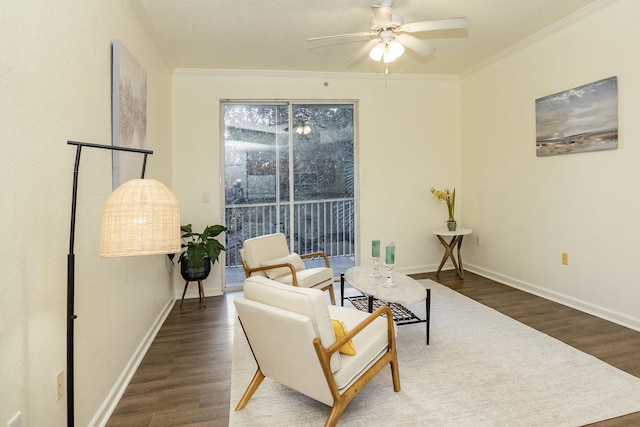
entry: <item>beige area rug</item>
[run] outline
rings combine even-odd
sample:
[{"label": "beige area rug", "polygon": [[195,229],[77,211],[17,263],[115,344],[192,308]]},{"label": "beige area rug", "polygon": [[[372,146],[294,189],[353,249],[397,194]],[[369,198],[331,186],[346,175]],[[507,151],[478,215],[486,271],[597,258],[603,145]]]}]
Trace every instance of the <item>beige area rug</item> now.
[{"label": "beige area rug", "polygon": [[[425,324],[402,325],[398,329],[398,345],[401,391],[394,394],[389,369],[383,370],[350,404],[340,420],[339,426],[417,425],[440,426],[578,426],[640,411],[640,379],[626,373],[430,280],[422,280],[423,285],[432,289],[431,332],[431,345],[425,346]],[[230,426],[323,426],[330,408],[266,378],[244,410],[237,413],[234,409],[255,371],[255,363],[241,330],[236,321],[231,392]],[[410,306],[418,315],[424,316],[424,303]]]}]

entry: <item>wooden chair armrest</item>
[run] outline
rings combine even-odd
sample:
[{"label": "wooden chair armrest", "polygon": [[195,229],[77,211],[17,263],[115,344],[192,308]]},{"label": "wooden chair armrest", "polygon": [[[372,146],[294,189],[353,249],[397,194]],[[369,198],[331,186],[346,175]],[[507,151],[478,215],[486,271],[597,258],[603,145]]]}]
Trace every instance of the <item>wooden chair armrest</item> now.
[{"label": "wooden chair armrest", "polygon": [[387,326],[391,337],[394,333],[393,318],[392,312],[388,306],[382,305],[361,322],[353,328],[348,331],[344,336],[326,349],[329,354],[333,354],[356,335],[364,329],[376,319],[383,314],[386,314]]},{"label": "wooden chair armrest", "polygon": [[245,271],[246,277],[249,277],[252,273],[257,272],[269,270],[277,268],[288,267],[291,272],[294,286],[298,286],[296,271],[293,265],[289,263],[285,263],[277,264],[266,266],[251,268],[250,269],[243,260],[243,266]]},{"label": "wooden chair armrest", "polygon": [[[395,391],[400,391],[399,377],[397,363],[397,353],[395,339],[393,320],[391,310],[386,306],[381,306],[350,331],[342,338],[327,348],[322,345],[320,338],[316,337],[313,342],[318,358],[331,393],[334,399],[334,409],[337,404],[340,408],[335,416],[338,418],[348,403],[386,364],[391,363],[392,374]],[[360,332],[384,312],[387,320],[388,348],[386,354],[379,359],[342,394],[338,389],[331,369],[330,360],[332,354],[339,350],[339,348]],[[327,420],[333,419],[332,412]],[[335,425],[335,423],[329,423],[325,425]]]},{"label": "wooden chair armrest", "polygon": [[300,258],[304,259],[311,258],[320,257],[324,258],[326,268],[330,268],[330,265],[329,260],[325,252],[320,251],[318,252],[310,253],[302,255],[300,255]]}]

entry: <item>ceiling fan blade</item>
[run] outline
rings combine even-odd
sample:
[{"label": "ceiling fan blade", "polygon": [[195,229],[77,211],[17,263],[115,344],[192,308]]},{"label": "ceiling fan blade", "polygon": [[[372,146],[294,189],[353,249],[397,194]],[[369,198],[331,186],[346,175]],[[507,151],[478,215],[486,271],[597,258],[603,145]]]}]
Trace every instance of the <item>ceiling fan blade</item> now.
[{"label": "ceiling fan blade", "polygon": [[422,56],[428,56],[435,53],[436,49],[419,39],[413,36],[406,34],[400,34],[396,36],[396,40],[404,46]]},{"label": "ceiling fan blade", "polygon": [[314,41],[330,39],[341,38],[360,37],[364,37],[374,35],[378,33],[369,31],[369,32],[352,33],[333,35],[308,38],[307,41]]},{"label": "ceiling fan blade", "polygon": [[361,48],[357,51],[349,58],[347,59],[346,63],[354,63],[359,61],[368,55],[371,50],[379,41],[378,39],[372,39]]},{"label": "ceiling fan blade", "polygon": [[425,21],[405,24],[399,27],[397,31],[412,32],[434,31],[438,30],[461,29],[470,27],[467,17],[459,17],[461,18],[456,18],[441,20],[429,21]]},{"label": "ceiling fan blade", "polygon": [[372,5],[371,8],[374,20],[377,25],[384,27],[389,25],[392,21],[391,8],[386,6],[376,5]]}]

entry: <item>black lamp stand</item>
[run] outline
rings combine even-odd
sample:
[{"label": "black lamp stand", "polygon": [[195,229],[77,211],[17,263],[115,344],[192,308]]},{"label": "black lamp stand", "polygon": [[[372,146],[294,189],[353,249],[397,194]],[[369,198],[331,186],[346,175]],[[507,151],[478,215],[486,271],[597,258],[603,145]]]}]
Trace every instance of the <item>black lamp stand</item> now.
[{"label": "black lamp stand", "polygon": [[75,422],[74,419],[74,321],[77,317],[74,312],[75,270],[75,258],[74,249],[77,196],[78,174],[81,155],[81,151],[83,147],[104,149],[115,151],[123,151],[140,153],[144,155],[141,177],[143,180],[145,173],[147,156],[154,153],[153,151],[126,147],[103,145],[72,141],[67,141],[68,145],[77,145],[74,170],[71,211],[69,250],[67,261],[67,423],[68,427],[73,427]]}]

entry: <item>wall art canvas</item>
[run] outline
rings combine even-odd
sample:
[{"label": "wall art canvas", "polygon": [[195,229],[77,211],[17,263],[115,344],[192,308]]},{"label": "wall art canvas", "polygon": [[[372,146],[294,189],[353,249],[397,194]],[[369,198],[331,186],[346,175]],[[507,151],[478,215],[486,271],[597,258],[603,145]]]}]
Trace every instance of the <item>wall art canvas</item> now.
[{"label": "wall art canvas", "polygon": [[[117,146],[136,148],[146,148],[146,105],[147,91],[146,72],[138,63],[119,40],[113,40],[112,45],[112,145]],[[120,184],[132,179],[141,177],[144,154],[113,151],[113,189],[117,188]]]},{"label": "wall art canvas", "polygon": [[536,100],[536,156],[549,156],[553,155],[613,149],[618,148],[618,117],[617,78],[615,76],[544,97]]}]

